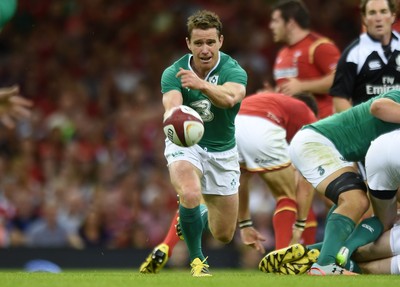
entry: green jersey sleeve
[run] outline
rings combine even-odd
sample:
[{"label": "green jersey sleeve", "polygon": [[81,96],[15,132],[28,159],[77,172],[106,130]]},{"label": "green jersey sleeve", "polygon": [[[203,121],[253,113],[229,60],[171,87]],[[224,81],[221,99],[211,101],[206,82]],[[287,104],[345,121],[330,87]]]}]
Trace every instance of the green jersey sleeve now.
[{"label": "green jersey sleeve", "polygon": [[161,78],[161,90],[162,94],[166,93],[172,90],[177,90],[181,92],[182,87],[181,84],[180,79],[176,77],[176,73],[177,73],[176,67],[173,65],[164,70],[164,71]]}]

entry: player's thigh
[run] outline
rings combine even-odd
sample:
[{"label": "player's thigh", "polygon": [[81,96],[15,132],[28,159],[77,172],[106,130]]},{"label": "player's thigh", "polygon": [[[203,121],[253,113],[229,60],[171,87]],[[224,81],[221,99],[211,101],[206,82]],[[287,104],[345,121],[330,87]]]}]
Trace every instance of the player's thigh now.
[{"label": "player's thigh", "polygon": [[199,192],[201,195],[201,185],[200,180],[201,172],[189,161],[182,160],[180,161],[176,161],[169,165],[169,170],[171,182],[175,189],[179,195],[188,191]]},{"label": "player's thigh", "polygon": [[201,163],[202,157],[200,152],[202,152],[200,147],[196,146],[191,147],[187,148],[181,147],[173,144],[169,141],[166,141],[166,145],[164,153],[168,165],[171,182],[178,194],[182,195],[182,193],[189,192],[197,192],[201,193],[201,186],[200,177],[202,176],[203,168]]},{"label": "player's thigh", "polygon": [[337,150],[334,144],[328,139],[322,135],[311,129],[303,129],[298,132],[293,139],[290,145],[289,151],[289,155],[296,168],[304,177],[309,182],[321,193],[325,192],[326,185],[331,181],[330,178],[336,178],[335,172],[345,169],[354,170],[353,163],[344,160],[342,156]]},{"label": "player's thigh", "polygon": [[358,248],[353,256],[356,262],[364,262],[393,256],[395,249],[391,244],[399,239],[393,240],[393,236],[399,233],[400,229],[396,230],[390,230],[385,232],[374,242],[372,242]]},{"label": "player's thigh", "polygon": [[271,191],[275,198],[286,196],[286,197],[295,198],[296,185],[295,176],[295,171],[292,165],[287,166],[287,167],[274,171],[265,172],[259,173],[260,176],[263,180],[269,187]]}]

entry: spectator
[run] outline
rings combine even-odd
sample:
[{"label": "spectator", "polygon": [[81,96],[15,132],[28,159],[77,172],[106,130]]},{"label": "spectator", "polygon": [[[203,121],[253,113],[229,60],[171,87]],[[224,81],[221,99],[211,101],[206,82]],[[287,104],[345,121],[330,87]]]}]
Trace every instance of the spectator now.
[{"label": "spectator", "polygon": [[56,203],[52,202],[46,202],[42,208],[42,217],[33,223],[26,232],[26,238],[27,246],[34,247],[52,247],[50,248],[59,247],[65,247],[82,248],[82,243],[80,239],[76,233],[69,233],[67,227],[61,224],[57,219],[57,215],[58,207]]},{"label": "spectator", "polygon": [[105,225],[103,218],[102,212],[97,209],[91,209],[87,214],[85,219],[82,223],[78,229],[79,238],[80,237],[85,248],[105,248],[109,247],[109,243],[110,237],[106,230]]}]

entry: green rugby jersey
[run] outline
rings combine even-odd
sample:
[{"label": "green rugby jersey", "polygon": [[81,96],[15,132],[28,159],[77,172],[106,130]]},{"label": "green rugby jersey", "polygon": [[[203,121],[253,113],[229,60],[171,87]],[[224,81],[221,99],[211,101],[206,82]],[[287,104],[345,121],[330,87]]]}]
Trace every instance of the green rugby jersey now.
[{"label": "green rugby jersey", "polygon": [[[176,77],[180,67],[187,70],[192,70],[189,63],[192,56],[191,54],[187,54],[181,58],[166,69],[163,73],[161,80],[161,90],[163,94],[173,90],[178,90],[183,95],[183,105],[189,106],[198,112],[204,122],[205,131],[202,139],[198,144],[209,151],[214,152],[226,151],[232,148],[236,145],[235,136],[235,128],[234,121],[240,107],[240,103],[236,104],[233,108],[227,109],[220,108],[213,105],[206,95],[197,90],[192,90],[182,87],[180,79]],[[221,85],[227,82],[234,82],[247,86],[247,74],[243,68],[238,63],[238,62],[223,52],[219,52],[219,60],[216,66],[210,71],[205,80],[216,85]]]},{"label": "green rugby jersey", "polygon": [[400,128],[400,124],[385,122],[373,116],[370,112],[370,108],[373,101],[378,98],[388,98],[400,104],[400,91],[396,90],[393,90],[386,93],[384,93],[341,113],[336,114],[312,124],[306,126],[303,128],[313,128],[333,142],[338,151],[342,154],[345,159],[349,161],[360,161],[364,159],[371,142],[379,136],[383,134],[394,130]]}]

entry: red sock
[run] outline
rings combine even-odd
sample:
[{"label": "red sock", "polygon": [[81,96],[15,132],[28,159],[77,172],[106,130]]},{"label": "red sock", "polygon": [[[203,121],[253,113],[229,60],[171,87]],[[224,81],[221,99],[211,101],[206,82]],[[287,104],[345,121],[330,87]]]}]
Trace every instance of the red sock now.
[{"label": "red sock", "polygon": [[273,216],[273,226],[275,234],[275,249],[280,249],[288,246],[291,240],[292,232],[293,225],[296,219],[297,207],[296,201],[292,199],[286,197],[279,200],[276,205],[275,212]]},{"label": "red sock", "polygon": [[170,227],[166,236],[162,242],[169,246],[168,258],[169,257],[171,257],[173,249],[179,241],[180,239],[176,233],[176,230],[175,225],[178,223],[177,218],[179,217],[179,213],[177,211],[173,219],[172,220]]},{"label": "red sock", "polygon": [[315,214],[312,208],[310,208],[306,223],[306,227],[302,235],[302,240],[303,244],[308,245],[313,244],[316,242],[317,224],[318,226]]}]

